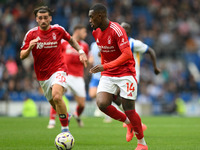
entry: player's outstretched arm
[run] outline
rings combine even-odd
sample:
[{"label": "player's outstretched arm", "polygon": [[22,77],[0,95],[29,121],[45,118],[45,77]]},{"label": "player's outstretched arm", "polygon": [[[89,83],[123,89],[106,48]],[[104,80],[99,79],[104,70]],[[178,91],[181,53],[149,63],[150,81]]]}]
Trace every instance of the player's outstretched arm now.
[{"label": "player's outstretched arm", "polygon": [[22,59],[22,60],[28,57],[31,51],[37,43],[38,41],[38,39],[35,39],[31,40],[28,48],[24,50],[21,50],[20,55],[20,59]]},{"label": "player's outstretched arm", "polygon": [[157,66],[157,61],[155,51],[150,47],[149,47],[147,52],[150,56],[153,63],[154,71],[154,72],[156,75],[160,73],[161,71]]},{"label": "player's outstretched arm", "polygon": [[117,59],[116,59],[108,63],[103,64],[103,66],[104,70],[108,70],[107,69],[115,67],[120,65],[128,60],[132,58],[132,53],[130,47],[128,47],[124,48],[122,51],[121,49],[122,53]]},{"label": "player's outstretched arm", "polygon": [[132,53],[130,47],[128,47],[122,50],[122,54],[116,59],[108,63],[106,63],[102,65],[100,64],[95,66],[90,69],[90,73],[94,73],[101,72],[110,68],[113,68],[120,65],[126,61],[132,58]]},{"label": "player's outstretched arm", "polygon": [[76,40],[71,37],[70,36],[70,40],[68,41],[71,46],[76,50],[79,52],[80,56],[80,61],[85,65],[83,66],[87,67],[87,57],[85,53],[81,48]]}]

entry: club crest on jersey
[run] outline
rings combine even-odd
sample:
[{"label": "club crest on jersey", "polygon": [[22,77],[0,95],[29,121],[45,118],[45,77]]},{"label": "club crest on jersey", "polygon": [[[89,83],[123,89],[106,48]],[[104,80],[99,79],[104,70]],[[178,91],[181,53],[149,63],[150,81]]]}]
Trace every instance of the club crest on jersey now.
[{"label": "club crest on jersey", "polygon": [[99,43],[99,41],[97,37],[96,43]]},{"label": "club crest on jersey", "polygon": [[56,40],[56,34],[53,32],[52,34],[53,40]]},{"label": "club crest on jersey", "polygon": [[108,44],[111,44],[111,36],[108,36]]}]

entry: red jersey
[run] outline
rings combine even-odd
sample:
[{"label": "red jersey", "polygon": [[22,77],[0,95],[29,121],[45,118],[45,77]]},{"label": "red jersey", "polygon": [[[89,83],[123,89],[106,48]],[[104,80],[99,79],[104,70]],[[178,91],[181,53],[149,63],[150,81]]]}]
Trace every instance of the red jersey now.
[{"label": "red jersey", "polygon": [[[103,31],[99,28],[93,31],[93,35],[98,46],[100,50],[101,54],[101,62],[102,64],[111,62],[112,61],[117,59],[122,53],[125,48],[130,47],[129,43],[128,38],[125,31],[118,23],[110,21],[108,27]],[[102,75],[107,76],[109,76],[118,77],[131,75],[135,76],[136,75],[135,68],[135,62],[133,56],[131,57],[133,58],[126,61],[120,65],[113,68],[108,69],[102,72]]]},{"label": "red jersey", "polygon": [[28,31],[25,36],[21,50],[24,50],[28,48],[31,40],[38,38],[39,40],[35,46],[32,50],[32,52],[34,60],[34,69],[36,73],[37,78],[39,81],[43,81],[49,79],[51,75],[57,71],[63,71],[67,72],[67,68],[64,64],[63,55],[62,57],[61,39],[70,40],[70,34],[66,32],[64,28],[58,25],[51,25],[49,29],[46,31],[40,30],[38,26]]},{"label": "red jersey", "polygon": [[[82,77],[83,77],[84,73],[84,66],[82,62],[80,61],[79,54],[67,41],[63,40],[61,41],[62,45],[62,49],[64,58],[64,61],[67,66],[68,74],[75,76]],[[89,47],[87,43],[83,41],[79,41],[78,43],[80,46],[83,51],[84,49],[85,54],[88,56]]]}]

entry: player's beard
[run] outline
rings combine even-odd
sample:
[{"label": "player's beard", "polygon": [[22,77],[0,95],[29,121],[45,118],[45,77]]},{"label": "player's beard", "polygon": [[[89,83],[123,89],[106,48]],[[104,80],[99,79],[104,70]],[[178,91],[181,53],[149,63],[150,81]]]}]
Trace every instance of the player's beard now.
[{"label": "player's beard", "polygon": [[44,23],[40,25],[40,28],[43,30],[47,30],[49,26],[49,23]]}]

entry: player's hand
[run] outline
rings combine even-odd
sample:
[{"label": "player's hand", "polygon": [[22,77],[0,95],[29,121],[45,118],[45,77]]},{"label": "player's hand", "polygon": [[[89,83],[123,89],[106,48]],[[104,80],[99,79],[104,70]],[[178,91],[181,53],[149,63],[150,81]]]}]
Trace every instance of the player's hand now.
[{"label": "player's hand", "polygon": [[83,54],[79,54],[81,55],[79,56],[80,60],[84,65],[86,68],[87,66],[87,57],[85,53],[81,53]]},{"label": "player's hand", "polygon": [[91,73],[95,73],[104,71],[104,69],[102,65],[97,65],[93,67],[92,67],[89,72]]},{"label": "player's hand", "polygon": [[161,71],[161,69],[160,69],[156,67],[154,70],[154,72],[157,76]]},{"label": "player's hand", "polygon": [[32,50],[37,43],[38,42],[38,38],[31,40],[29,45],[29,49]]}]

